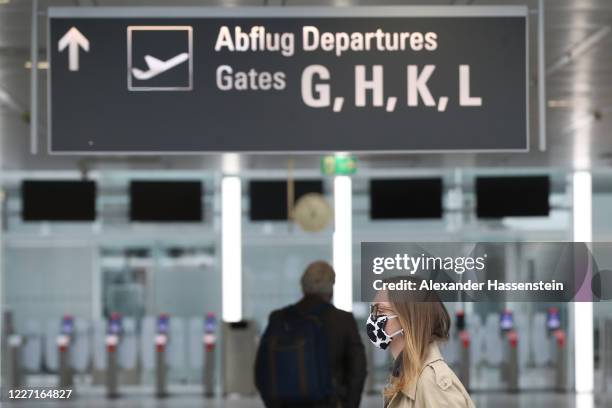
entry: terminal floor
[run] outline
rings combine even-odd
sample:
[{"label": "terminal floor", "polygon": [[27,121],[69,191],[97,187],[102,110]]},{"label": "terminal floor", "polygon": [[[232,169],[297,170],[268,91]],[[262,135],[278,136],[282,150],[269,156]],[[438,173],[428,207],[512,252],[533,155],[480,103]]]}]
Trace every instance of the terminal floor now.
[{"label": "terminal floor", "polygon": [[[114,400],[108,400],[101,396],[91,396],[81,396],[70,401],[47,402],[25,401],[0,403],[1,407],[30,408],[38,407],[55,408],[150,408],[262,408],[263,406],[258,399],[206,399],[193,395],[174,395],[165,399],[157,399],[147,396],[127,396]],[[612,395],[607,398],[601,397],[591,398],[577,397],[571,394],[530,393],[519,394],[486,394],[480,393],[473,396],[477,407],[512,408],[600,408],[612,406]],[[364,399],[361,408],[382,408],[380,398],[369,396]]]}]

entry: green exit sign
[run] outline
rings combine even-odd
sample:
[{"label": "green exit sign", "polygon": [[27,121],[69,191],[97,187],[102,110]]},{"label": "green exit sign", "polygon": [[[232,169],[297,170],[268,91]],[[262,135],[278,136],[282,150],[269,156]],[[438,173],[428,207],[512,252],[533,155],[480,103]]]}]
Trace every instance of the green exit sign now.
[{"label": "green exit sign", "polygon": [[331,155],[321,158],[321,170],[324,175],[350,175],[355,173],[357,168],[356,159],[354,156],[336,156]]}]

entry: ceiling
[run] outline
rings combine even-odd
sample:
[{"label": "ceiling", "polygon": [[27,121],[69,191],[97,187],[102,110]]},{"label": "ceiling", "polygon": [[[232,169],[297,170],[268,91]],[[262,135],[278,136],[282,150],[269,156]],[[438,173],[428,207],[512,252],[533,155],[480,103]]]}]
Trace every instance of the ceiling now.
[{"label": "ceiling", "polygon": [[[498,154],[435,154],[359,155],[360,168],[413,168],[464,167],[531,167],[600,168],[612,166],[612,0],[545,0],[546,12],[546,65],[549,72],[546,77],[547,97],[549,106],[547,112],[547,151],[539,152],[537,136],[537,0],[406,0],[402,1],[388,0],[188,0],[158,1],[130,0],[39,0],[38,17],[41,44],[45,44],[46,11],[49,6],[214,6],[315,5],[333,6],[438,4],[443,5],[506,5],[527,4],[531,10],[530,21],[531,98],[532,136],[530,153]],[[44,137],[40,138],[40,152],[35,157],[29,153],[29,126],[23,114],[29,111],[30,71],[23,66],[29,60],[32,6],[29,0],[5,0],[0,0],[0,127],[2,168],[7,170],[28,169],[73,169],[84,166],[103,168],[165,168],[216,169],[229,161],[221,155],[208,156],[89,159],[45,155],[46,147]],[[233,160],[243,169],[284,168],[287,162],[287,156],[253,155],[240,155]],[[319,167],[319,156],[294,156],[296,168]],[[44,120],[45,107],[41,102],[41,137],[46,132]],[[566,62],[564,58],[570,50],[581,50],[578,56]],[[44,71],[40,70],[40,90],[44,97]],[[45,50],[40,49],[40,56],[43,61]]]}]

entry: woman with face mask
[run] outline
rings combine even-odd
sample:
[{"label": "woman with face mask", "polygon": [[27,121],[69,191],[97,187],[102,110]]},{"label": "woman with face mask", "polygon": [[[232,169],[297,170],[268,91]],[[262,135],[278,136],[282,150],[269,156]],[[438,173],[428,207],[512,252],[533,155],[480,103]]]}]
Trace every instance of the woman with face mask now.
[{"label": "woman with face mask", "polygon": [[443,359],[437,344],[449,339],[450,317],[445,307],[436,296],[434,300],[430,299],[426,302],[416,302],[409,291],[379,291],[375,297],[367,324],[367,333],[372,343],[377,347],[391,352],[395,360],[388,386],[384,390],[385,408],[474,408],[474,404],[461,382]]}]

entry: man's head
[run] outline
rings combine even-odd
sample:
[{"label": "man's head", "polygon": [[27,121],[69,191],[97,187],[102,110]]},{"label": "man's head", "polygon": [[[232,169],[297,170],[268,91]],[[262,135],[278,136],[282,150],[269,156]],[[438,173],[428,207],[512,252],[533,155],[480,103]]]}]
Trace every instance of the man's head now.
[{"label": "man's head", "polygon": [[333,286],[335,282],[335,273],[331,265],[324,261],[317,261],[309,264],[301,278],[301,286],[304,295],[317,295],[328,301],[333,297]]}]

